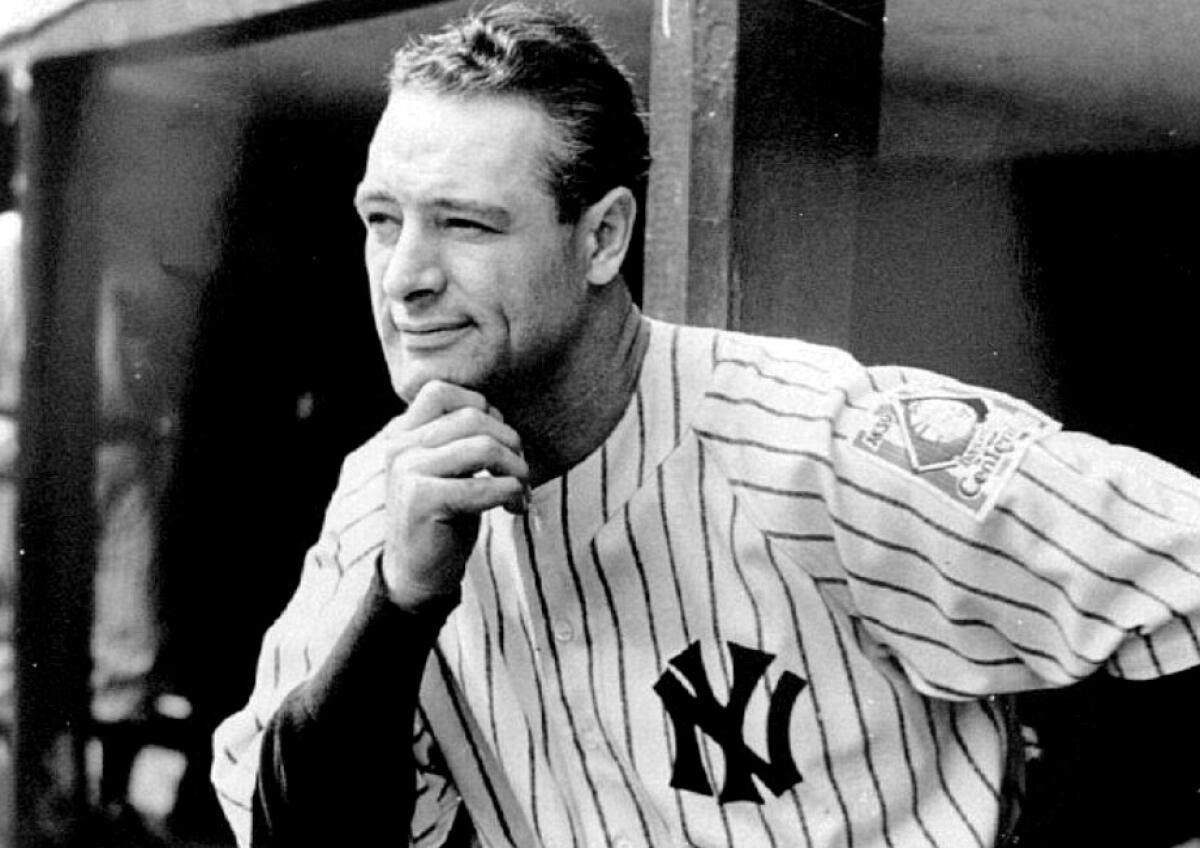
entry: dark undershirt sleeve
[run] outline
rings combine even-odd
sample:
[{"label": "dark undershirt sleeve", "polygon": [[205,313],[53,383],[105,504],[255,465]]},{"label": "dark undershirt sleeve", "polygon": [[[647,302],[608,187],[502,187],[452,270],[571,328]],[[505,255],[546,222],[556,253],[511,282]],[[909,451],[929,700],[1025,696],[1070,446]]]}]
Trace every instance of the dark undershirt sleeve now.
[{"label": "dark undershirt sleeve", "polygon": [[252,847],[263,848],[283,846],[403,844],[396,834],[408,835],[415,787],[412,733],[421,679],[437,634],[459,597],[451,596],[417,612],[403,611],[390,601],[377,568],[370,590],[328,658],[314,676],[291,692],[265,727],[253,804]]}]

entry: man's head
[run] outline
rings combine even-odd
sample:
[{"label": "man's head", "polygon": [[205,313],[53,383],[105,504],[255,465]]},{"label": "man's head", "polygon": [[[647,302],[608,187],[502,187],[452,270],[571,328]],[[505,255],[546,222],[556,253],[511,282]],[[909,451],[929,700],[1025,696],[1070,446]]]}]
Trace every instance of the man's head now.
[{"label": "man's head", "polygon": [[532,8],[518,3],[490,8],[449,25],[440,32],[414,41],[396,53],[390,78],[392,88],[417,87],[439,93],[466,97],[499,96],[525,98],[543,109],[555,130],[545,153],[545,183],[557,201],[560,221],[575,222],[582,211],[616,186],[627,186],[639,200],[643,197],[649,162],[647,133],[628,76],[595,39],[581,20],[561,10]]},{"label": "man's head", "polygon": [[390,98],[372,141],[355,204],[367,229],[365,255],[377,326],[395,391],[407,401],[429,380],[442,380],[482,391],[498,403],[527,403],[531,391],[552,401],[588,388],[607,353],[604,340],[628,310],[628,292],[615,284],[637,220],[635,195],[645,167],[645,137],[627,81],[579,25],[566,16],[508,6],[487,12],[406,47],[397,56]]}]

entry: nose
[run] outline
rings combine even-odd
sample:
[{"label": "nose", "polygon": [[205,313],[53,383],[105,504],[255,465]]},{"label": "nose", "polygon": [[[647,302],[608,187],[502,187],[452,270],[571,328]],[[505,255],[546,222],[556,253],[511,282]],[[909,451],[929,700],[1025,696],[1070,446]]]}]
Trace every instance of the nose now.
[{"label": "nose", "polygon": [[397,300],[412,300],[440,293],[445,287],[446,277],[442,267],[439,247],[434,237],[417,224],[408,224],[391,247],[383,277],[383,290],[388,297]]}]

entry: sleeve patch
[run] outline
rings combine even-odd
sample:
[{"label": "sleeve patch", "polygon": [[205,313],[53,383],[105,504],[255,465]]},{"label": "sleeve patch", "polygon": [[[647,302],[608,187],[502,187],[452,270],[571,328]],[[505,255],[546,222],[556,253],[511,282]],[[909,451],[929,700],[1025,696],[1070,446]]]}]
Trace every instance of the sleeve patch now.
[{"label": "sleeve patch", "polygon": [[978,520],[984,519],[1015,472],[1026,450],[1036,439],[1060,429],[1058,423],[1014,399],[988,393],[950,390],[928,391],[901,389],[887,393],[853,440],[853,446],[886,467],[927,488]]}]

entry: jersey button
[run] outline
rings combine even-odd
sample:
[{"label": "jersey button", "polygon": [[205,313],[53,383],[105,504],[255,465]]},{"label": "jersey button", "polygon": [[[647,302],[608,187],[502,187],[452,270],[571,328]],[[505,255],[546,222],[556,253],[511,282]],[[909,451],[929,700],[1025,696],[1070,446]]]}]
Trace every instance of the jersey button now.
[{"label": "jersey button", "polygon": [[553,626],[553,633],[556,640],[560,642],[566,642],[571,641],[574,637],[575,631],[569,622],[562,620],[557,620]]},{"label": "jersey button", "polygon": [[580,731],[579,737],[582,745],[587,751],[596,751],[600,749],[603,743],[603,740],[600,729],[590,720],[586,720]]},{"label": "jersey button", "polygon": [[613,848],[634,848],[635,844],[632,840],[626,837],[618,837],[613,844]]}]

